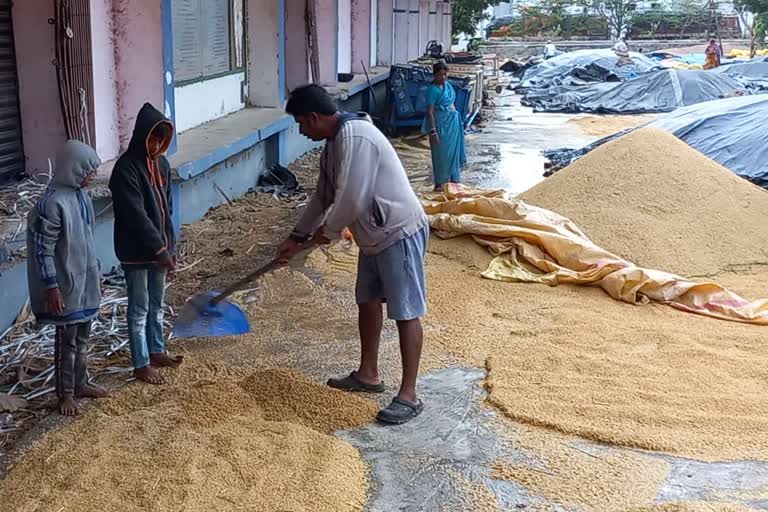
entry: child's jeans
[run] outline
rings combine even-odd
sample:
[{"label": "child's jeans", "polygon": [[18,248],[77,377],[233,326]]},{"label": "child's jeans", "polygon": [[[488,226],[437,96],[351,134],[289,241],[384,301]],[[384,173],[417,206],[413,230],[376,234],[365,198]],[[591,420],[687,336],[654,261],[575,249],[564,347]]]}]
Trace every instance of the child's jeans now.
[{"label": "child's jeans", "polygon": [[79,393],[88,382],[87,367],[87,347],[91,329],[91,321],[81,323],[56,326],[54,351],[55,365],[55,377],[56,393],[59,398],[66,396],[73,396]]},{"label": "child's jeans", "polygon": [[163,321],[164,311],[163,307],[166,272],[156,269],[126,269],[124,266],[128,297],[127,321],[132,362],[134,369],[144,368],[150,364],[150,355],[161,354],[165,352],[165,343],[163,333]]}]

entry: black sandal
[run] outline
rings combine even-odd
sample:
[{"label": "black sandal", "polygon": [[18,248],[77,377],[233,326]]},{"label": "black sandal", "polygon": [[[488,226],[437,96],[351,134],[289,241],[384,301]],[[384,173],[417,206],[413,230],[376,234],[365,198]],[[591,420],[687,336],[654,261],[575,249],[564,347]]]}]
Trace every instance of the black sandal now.
[{"label": "black sandal", "polygon": [[419,400],[415,403],[408,402],[396,396],[387,407],[379,411],[377,416],[377,420],[384,423],[396,425],[403,424],[418,416],[423,411],[424,407],[423,402]]},{"label": "black sandal", "polygon": [[383,382],[376,384],[370,384],[360,381],[357,377],[354,371],[347,376],[342,378],[332,378],[328,380],[327,385],[332,388],[350,392],[380,393],[385,391],[385,386]]}]

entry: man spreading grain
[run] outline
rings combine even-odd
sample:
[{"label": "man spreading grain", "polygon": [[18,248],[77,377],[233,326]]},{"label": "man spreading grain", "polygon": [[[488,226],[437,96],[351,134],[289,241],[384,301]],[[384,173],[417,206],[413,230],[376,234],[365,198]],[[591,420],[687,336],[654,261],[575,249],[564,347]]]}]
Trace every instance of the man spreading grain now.
[{"label": "man spreading grain", "polygon": [[341,237],[344,227],[349,227],[360,250],[355,298],[359,308],[359,329],[361,341],[361,362],[357,370],[342,378],[329,379],[328,385],[341,390],[379,393],[386,390],[378,374],[378,353],[383,321],[382,304],[386,303],[388,317],[397,322],[403,370],[401,386],[397,396],[376,416],[380,421],[393,424],[405,423],[420,414],[424,406],[415,393],[423,336],[420,319],[426,312],[424,261],[429,230],[427,218],[393,147],[365,113],[343,113],[338,111],[332,97],[319,85],[308,85],[292,91],[285,110],[297,120],[303,135],[315,141],[326,140],[320,163],[320,174],[315,192],[291,236],[278,247],[278,258],[287,262],[311,240],[323,245]]}]

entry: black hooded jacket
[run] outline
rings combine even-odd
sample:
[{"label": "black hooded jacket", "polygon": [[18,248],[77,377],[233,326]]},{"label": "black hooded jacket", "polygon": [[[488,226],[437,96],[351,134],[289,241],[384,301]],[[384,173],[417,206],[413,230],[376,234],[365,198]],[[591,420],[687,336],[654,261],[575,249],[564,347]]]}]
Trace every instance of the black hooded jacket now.
[{"label": "black hooded jacket", "polygon": [[150,104],[146,102],[139,112],[128,149],[116,162],[109,182],[114,208],[114,246],[117,257],[124,266],[144,267],[155,264],[166,255],[170,257],[174,253],[175,239],[172,221],[171,176],[169,162],[163,154],[171,143],[173,131],[164,143],[158,157],[151,158],[148,149],[149,134],[160,124],[165,122],[172,128],[171,122]]}]

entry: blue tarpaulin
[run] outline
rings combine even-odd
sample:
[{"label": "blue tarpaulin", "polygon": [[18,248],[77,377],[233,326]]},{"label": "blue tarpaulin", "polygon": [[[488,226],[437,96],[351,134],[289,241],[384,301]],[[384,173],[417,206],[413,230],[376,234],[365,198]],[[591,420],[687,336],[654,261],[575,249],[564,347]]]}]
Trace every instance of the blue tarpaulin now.
[{"label": "blue tarpaulin", "polygon": [[578,81],[619,81],[638,76],[658,68],[658,64],[651,59],[639,53],[629,53],[633,63],[618,67],[619,58],[612,50],[608,49],[597,50],[589,49],[565,53],[545,61],[525,71],[519,89],[541,88],[568,83],[570,78],[576,77]]},{"label": "blue tarpaulin", "polygon": [[[768,117],[768,93],[760,95],[737,97],[705,102],[681,109],[663,116],[645,125],[662,129],[671,133],[695,149],[742,177],[764,188],[768,188],[768,132],[765,128],[765,121]],[[545,152],[545,156],[550,159],[555,169],[564,167],[593,149],[625,134],[632,130],[626,130],[597,141],[581,149],[561,149]]]},{"label": "blue tarpaulin", "polygon": [[768,90],[768,57],[761,57],[752,60],[735,62],[724,65],[712,70],[713,72],[728,75],[738,79],[754,89],[761,90]]},{"label": "blue tarpaulin", "polygon": [[551,87],[545,91],[533,90],[526,95],[525,104],[533,107],[535,112],[548,112],[630,114],[670,112],[679,108],[738,94],[745,94],[749,91],[738,79],[723,73],[714,73],[698,70],[677,70],[667,69],[647,73],[634,79],[615,84],[600,84],[578,87]]}]

